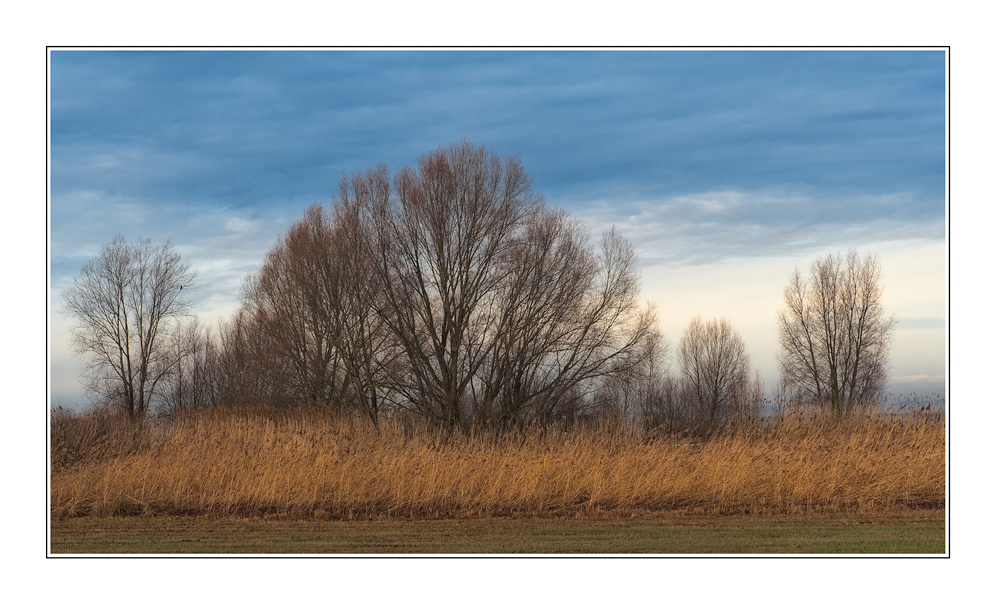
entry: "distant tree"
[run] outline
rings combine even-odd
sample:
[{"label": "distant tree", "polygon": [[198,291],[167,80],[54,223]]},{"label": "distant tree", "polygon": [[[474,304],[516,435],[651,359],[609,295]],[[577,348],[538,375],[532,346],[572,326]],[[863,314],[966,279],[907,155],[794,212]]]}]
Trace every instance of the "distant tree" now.
[{"label": "distant tree", "polygon": [[635,376],[633,380],[621,379],[629,388],[633,388],[636,393],[637,413],[644,428],[672,433],[687,427],[689,423],[694,421],[688,403],[681,396],[681,375],[675,376],[671,371],[671,347],[662,334],[649,339],[640,357],[640,363],[634,370]]},{"label": "distant tree", "polygon": [[823,407],[839,418],[874,403],[882,396],[887,376],[888,349],[895,318],[886,315],[882,305],[881,270],[879,261],[873,255],[861,260],[853,249],[846,257],[830,255],[814,261],[806,281],[797,268],[784,292],[785,306],[778,315],[781,350],[779,357],[783,383],[798,397]]},{"label": "distant tree", "polygon": [[156,407],[159,412],[167,415],[179,412],[211,406],[213,398],[213,386],[212,363],[214,355],[214,345],[210,333],[194,318],[181,326],[170,334],[166,344],[179,361],[173,371],[163,378],[163,385],[158,394]]},{"label": "distant tree", "polygon": [[700,420],[710,424],[730,416],[738,412],[749,393],[749,381],[750,365],[743,341],[727,319],[715,319],[706,323],[697,317],[690,322],[681,340],[678,351],[678,361],[682,376],[682,392]]},{"label": "distant tree", "polygon": [[189,293],[196,274],[169,242],[160,245],[146,239],[129,245],[122,236],[117,238],[103,246],[98,257],[86,264],[64,295],[64,311],[77,322],[72,331],[72,341],[76,352],[86,357],[89,379],[87,387],[103,401],[120,407],[133,419],[142,420],[167,377],[177,370],[184,353],[170,343],[181,328],[181,319],[188,314],[191,303],[180,296],[182,287]]},{"label": "distant tree", "polygon": [[602,379],[596,396],[597,412],[601,417],[608,419],[616,418],[626,421],[639,421],[646,428],[650,429],[672,424],[677,420],[674,400],[669,397],[672,379],[669,370],[670,347],[662,333],[655,327],[629,359],[622,360],[624,367],[617,367]]}]

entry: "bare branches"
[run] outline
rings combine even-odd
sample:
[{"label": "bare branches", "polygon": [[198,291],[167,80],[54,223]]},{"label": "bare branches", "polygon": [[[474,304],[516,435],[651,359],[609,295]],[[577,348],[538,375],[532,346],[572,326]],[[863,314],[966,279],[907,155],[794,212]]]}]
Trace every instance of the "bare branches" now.
[{"label": "bare branches", "polygon": [[72,333],[76,353],[86,356],[90,378],[89,388],[100,398],[124,408],[134,420],[143,418],[163,379],[175,371],[182,358],[166,343],[179,329],[179,319],[188,314],[191,303],[180,295],[185,286],[189,293],[196,274],[169,243],[156,244],[146,239],[130,245],[120,236],[103,247],[99,256],[85,265],[69,290],[64,293],[64,311],[78,322]]},{"label": "bare branches", "polygon": [[517,158],[500,158],[483,148],[463,143],[425,155],[414,169],[405,167],[391,180],[383,165],[343,180],[334,208],[335,220],[343,224],[341,239],[348,240],[364,276],[354,282],[390,337],[379,350],[391,352],[392,371],[383,373],[397,402],[440,425],[464,428],[474,423],[526,422],[550,418],[569,392],[612,371],[622,371],[651,332],[654,312],[637,310],[638,282],[633,248],[614,231],[605,235],[600,253],[591,250],[583,223],[545,208]]},{"label": "bare branches", "polygon": [[705,324],[700,318],[694,318],[690,323],[679,345],[678,360],[682,376],[682,391],[701,419],[710,424],[736,413],[748,396],[750,365],[743,341],[727,319],[715,319]]},{"label": "bare branches", "polygon": [[194,323],[182,331],[177,321],[187,308],[178,295],[180,285],[189,285],[189,269],[169,247],[157,252],[146,243],[133,248],[116,239],[99,261],[81,274],[77,288],[67,294],[67,307],[86,324],[77,333],[77,346],[94,357],[104,394],[142,415],[154,394],[167,412],[209,405],[305,405],[359,413],[376,426],[384,412],[410,412],[447,429],[531,424],[578,414],[607,379],[652,375],[667,348],[656,328],[655,310],[639,304],[639,276],[634,248],[613,229],[593,244],[583,222],[545,207],[517,157],[501,158],[485,148],[462,142],[423,156],[414,168],[403,168],[392,176],[384,165],[344,178],[331,210],[312,205],[268,253],[259,272],[246,279],[240,311],[228,322],[220,323],[215,339]]},{"label": "bare branches", "polygon": [[[308,209],[268,253],[260,271],[246,281],[239,312],[212,335],[195,323],[181,324],[191,305],[180,294],[189,291],[195,274],[169,244],[111,242],[82,271],[65,295],[65,311],[77,320],[72,343],[88,359],[92,391],[139,419],[154,402],[170,412],[211,405],[305,405],[361,415],[377,427],[385,414],[407,413],[448,429],[519,426],[596,413],[673,428],[692,419],[701,426],[755,416],[763,398],[762,384],[749,382],[750,364],[742,339],[726,319],[691,321],[677,350],[680,381],[668,375],[668,346],[658,329],[655,308],[639,304],[639,271],[633,246],[612,228],[593,243],[584,222],[546,207],[516,157],[501,158],[486,149],[464,142],[424,155],[415,168],[404,168],[392,176],[383,164],[344,179],[330,210],[317,205]],[[880,266],[872,256],[862,260],[853,252],[816,260],[806,278],[797,269],[786,286],[779,324],[783,386],[843,417],[882,394],[893,317],[886,317],[881,306]]]},{"label": "bare branches", "polygon": [[359,214],[369,222],[358,230],[366,234],[361,243],[380,291],[371,295],[405,362],[405,384],[394,384],[419,412],[446,426],[464,426],[473,404],[466,396],[473,380],[493,347],[498,319],[494,303],[509,275],[508,256],[523,221],[539,202],[517,158],[499,159],[494,153],[463,142],[420,158],[417,169],[404,168],[394,179],[393,192],[388,188],[386,170],[381,168],[344,180],[338,204],[342,207],[360,206]]},{"label": "bare branches", "polygon": [[808,281],[803,280],[797,269],[784,293],[785,306],[779,315],[779,335],[782,349],[779,358],[783,382],[801,397],[828,409],[836,416],[844,416],[877,400],[881,395],[885,385],[889,341],[894,322],[893,316],[886,317],[881,302],[880,263],[870,255],[862,261],[853,249],[846,257],[830,255],[812,263]]}]

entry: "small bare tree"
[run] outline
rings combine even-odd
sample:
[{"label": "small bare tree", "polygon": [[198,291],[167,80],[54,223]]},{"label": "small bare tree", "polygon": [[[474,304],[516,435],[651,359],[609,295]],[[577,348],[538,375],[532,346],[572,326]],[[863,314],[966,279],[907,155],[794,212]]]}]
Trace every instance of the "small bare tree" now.
[{"label": "small bare tree", "polygon": [[893,316],[886,316],[882,305],[881,270],[879,261],[873,255],[860,260],[856,251],[852,250],[845,257],[832,255],[813,261],[808,281],[796,270],[784,292],[785,307],[779,314],[779,331],[781,350],[779,357],[783,383],[798,397],[828,410],[835,416],[845,416],[860,408],[874,404],[883,394],[887,374],[888,348],[895,321]]},{"label": "small bare tree", "polygon": [[166,416],[194,409],[208,407],[211,403],[213,387],[212,362],[214,355],[214,344],[210,333],[195,319],[186,322],[170,334],[167,345],[178,360],[176,367],[173,372],[163,378],[163,387],[158,394],[157,411]]},{"label": "small bare tree", "polygon": [[71,288],[64,293],[64,311],[78,322],[72,332],[72,341],[76,352],[86,357],[90,389],[103,401],[124,409],[132,419],[143,420],[150,405],[163,384],[163,379],[175,371],[182,358],[169,343],[191,305],[180,293],[184,287],[189,293],[196,274],[169,242],[160,245],[146,239],[129,245],[122,236],[103,246],[98,257],[85,265]]},{"label": "small bare tree", "polygon": [[617,418],[628,422],[637,420],[646,428],[655,428],[668,422],[664,419],[668,416],[666,392],[669,375],[669,346],[662,333],[655,329],[648,334],[637,350],[603,378],[596,396],[597,413],[604,418]]},{"label": "small bare tree", "polygon": [[727,319],[716,319],[705,323],[699,318],[695,318],[689,324],[680,342],[678,353],[678,360],[682,376],[682,391],[701,421],[712,424],[737,412],[749,392],[749,381],[750,365],[743,341]]}]

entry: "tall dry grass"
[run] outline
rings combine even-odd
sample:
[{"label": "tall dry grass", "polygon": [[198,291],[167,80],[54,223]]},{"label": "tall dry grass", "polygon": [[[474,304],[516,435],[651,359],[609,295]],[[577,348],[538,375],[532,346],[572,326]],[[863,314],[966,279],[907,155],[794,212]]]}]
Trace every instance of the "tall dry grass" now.
[{"label": "tall dry grass", "polygon": [[71,422],[53,423],[51,493],[51,511],[54,516],[153,514],[279,515],[328,517],[409,516],[449,516],[636,514],[678,509],[724,512],[778,513],[942,507],[945,501],[944,418],[931,413],[872,415],[839,423],[802,414],[719,432],[705,439],[659,436],[621,426],[534,430],[503,434],[455,435],[386,421],[379,433],[358,421],[324,418],[315,414],[214,411],[188,415],[163,428],[146,427],[141,436],[88,444],[87,456],[70,451]]}]

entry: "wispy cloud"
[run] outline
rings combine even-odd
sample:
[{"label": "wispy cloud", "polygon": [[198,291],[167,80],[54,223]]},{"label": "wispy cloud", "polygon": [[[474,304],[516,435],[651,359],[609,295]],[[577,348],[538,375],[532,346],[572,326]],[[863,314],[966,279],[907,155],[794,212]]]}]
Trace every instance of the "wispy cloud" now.
[{"label": "wispy cloud", "polygon": [[578,212],[593,228],[602,229],[614,224],[635,244],[644,265],[712,263],[738,257],[795,256],[833,251],[837,249],[904,240],[944,241],[944,214],[926,214],[920,208],[923,204],[913,193],[838,197],[822,194],[780,191],[718,191],[653,200],[596,202]]}]

